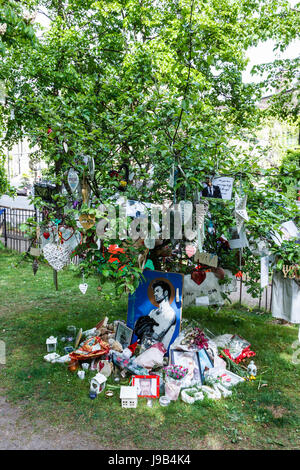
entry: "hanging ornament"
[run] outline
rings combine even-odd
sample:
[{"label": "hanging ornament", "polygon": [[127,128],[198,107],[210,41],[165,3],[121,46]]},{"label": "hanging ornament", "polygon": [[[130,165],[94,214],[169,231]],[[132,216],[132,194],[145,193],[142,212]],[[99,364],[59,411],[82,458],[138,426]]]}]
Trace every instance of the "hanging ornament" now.
[{"label": "hanging ornament", "polygon": [[149,238],[145,238],[144,240],[144,244],[146,248],[151,249],[153,249],[155,246],[155,239]]},{"label": "hanging ornament", "polygon": [[[203,245],[204,237],[203,230],[202,232],[198,226],[197,232],[197,236],[198,248],[199,253],[202,253],[203,249]],[[204,228],[204,225],[203,226]]]},{"label": "hanging ornament", "polygon": [[81,283],[79,286],[79,288],[83,295],[84,294],[85,294],[87,290],[88,286],[88,284],[86,283]]},{"label": "hanging ornament", "polygon": [[49,138],[49,139],[53,140],[53,135],[50,134],[53,134],[53,130],[49,127],[47,130],[47,134]]},{"label": "hanging ornament", "polygon": [[61,226],[59,230],[60,242],[70,249],[70,251],[73,251],[79,244],[81,240],[81,233],[77,231],[75,231],[73,227],[65,227]]},{"label": "hanging ornament", "polygon": [[213,235],[214,233],[215,235],[215,229],[212,221],[210,220],[209,219],[208,227],[207,229],[209,234]]},{"label": "hanging ornament", "polygon": [[65,142],[63,142],[63,146],[65,153],[68,153],[68,144]]},{"label": "hanging ornament", "polygon": [[87,230],[93,227],[95,223],[95,216],[91,214],[81,214],[79,217],[79,221],[82,227]]},{"label": "hanging ornament", "polygon": [[195,254],[197,250],[196,246],[191,244],[189,244],[185,246],[185,251],[188,257],[190,258],[195,255]]},{"label": "hanging ornament", "polygon": [[203,250],[203,244],[205,236],[205,217],[207,213],[209,205],[207,201],[204,201],[206,202],[199,204],[198,202],[196,205],[196,221],[197,231],[198,251],[201,253]]},{"label": "hanging ornament", "polygon": [[88,286],[88,284],[84,282],[85,281],[84,272],[82,272],[82,278],[83,282],[80,285],[79,283],[79,288],[83,295],[84,294],[85,294],[87,290]]},{"label": "hanging ornament", "polygon": [[85,176],[83,176],[82,187],[81,193],[82,191],[83,204],[88,205],[89,205],[90,197],[90,187],[87,181],[86,180]]},{"label": "hanging ornament", "polygon": [[240,233],[241,229],[243,226],[245,221],[249,221],[249,219],[246,208],[247,199],[247,195],[241,197],[240,198],[236,192],[235,197],[235,215],[237,230],[238,233]]},{"label": "hanging ornament", "polygon": [[144,269],[149,269],[154,271],[155,269],[154,265],[151,259],[148,259],[145,264]]},{"label": "hanging ornament", "polygon": [[197,269],[191,273],[191,278],[197,285],[201,285],[206,278],[206,272],[203,270],[199,270]]},{"label": "hanging ornament", "polygon": [[89,156],[82,156],[84,163],[88,168],[89,175],[91,179],[93,179],[95,170],[95,165],[94,158]]},{"label": "hanging ornament", "polygon": [[43,251],[45,259],[47,260],[51,267],[57,271],[60,271],[69,262],[70,256],[70,252],[68,248],[63,246],[64,245],[58,246],[53,243],[48,243],[48,244],[44,246]]},{"label": "hanging ornament", "polygon": [[50,237],[50,233],[49,232],[45,232],[44,231],[43,236],[46,240]]},{"label": "hanging ornament", "polygon": [[35,276],[38,270],[38,263],[37,259],[34,259],[32,266],[33,271],[34,275]]},{"label": "hanging ornament", "polygon": [[67,178],[68,184],[72,192],[74,193],[78,186],[79,182],[79,178],[77,172],[72,168],[70,168],[68,172],[68,174]]}]

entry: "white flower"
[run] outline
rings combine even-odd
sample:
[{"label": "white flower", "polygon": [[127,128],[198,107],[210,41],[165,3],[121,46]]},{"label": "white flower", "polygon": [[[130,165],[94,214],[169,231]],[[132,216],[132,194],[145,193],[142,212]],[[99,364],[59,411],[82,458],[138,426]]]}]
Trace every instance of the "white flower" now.
[{"label": "white flower", "polygon": [[4,24],[0,24],[0,35],[4,35],[7,29],[7,25],[5,22]]}]

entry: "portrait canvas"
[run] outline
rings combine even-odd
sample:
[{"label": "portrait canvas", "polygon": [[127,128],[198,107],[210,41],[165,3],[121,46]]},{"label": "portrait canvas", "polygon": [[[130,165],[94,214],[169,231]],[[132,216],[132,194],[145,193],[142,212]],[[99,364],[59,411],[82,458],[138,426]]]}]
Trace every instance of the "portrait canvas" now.
[{"label": "portrait canvas", "polygon": [[171,364],[183,367],[188,369],[188,373],[184,379],[184,386],[189,386],[193,385],[197,383],[203,383],[201,369],[198,356],[196,351],[191,351],[171,350]]},{"label": "portrait canvas", "polygon": [[146,375],[144,376],[133,376],[132,381],[132,385],[137,388],[138,397],[154,398],[158,398],[159,396],[159,376],[156,376]]},{"label": "portrait canvas", "polygon": [[210,198],[226,200],[231,200],[233,187],[234,178],[230,177],[221,177],[213,178],[207,177],[205,182],[202,183],[204,187],[201,194],[201,197],[206,198]]},{"label": "portrait canvas", "polygon": [[197,351],[198,358],[199,360],[201,375],[202,383],[204,380],[204,375],[206,371],[212,368],[213,368],[213,363],[210,358],[207,352],[203,347],[201,350]]},{"label": "portrait canvas", "polygon": [[127,326],[133,330],[134,334],[132,340],[134,343],[137,339],[148,347],[155,343],[162,342],[168,356],[169,347],[177,337],[180,331],[182,309],[183,285],[183,274],[170,273],[148,270],[144,270],[142,278],[137,289],[133,294],[129,294],[128,303]]},{"label": "portrait canvas", "polygon": [[133,330],[125,325],[124,323],[120,322],[119,321],[117,327],[116,332],[115,339],[122,345],[123,349],[127,348],[131,343],[132,338],[133,334]]}]

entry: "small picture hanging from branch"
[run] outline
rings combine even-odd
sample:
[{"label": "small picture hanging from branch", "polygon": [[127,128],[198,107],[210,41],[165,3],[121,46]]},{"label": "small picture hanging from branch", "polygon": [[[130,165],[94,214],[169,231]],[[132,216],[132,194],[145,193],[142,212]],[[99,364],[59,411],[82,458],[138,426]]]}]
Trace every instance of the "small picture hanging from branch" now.
[{"label": "small picture hanging from branch", "polygon": [[234,178],[230,177],[223,177],[213,178],[208,176],[203,184],[204,186],[203,191],[202,189],[201,197],[206,198],[210,198],[226,200],[231,200],[232,196],[232,193]]}]

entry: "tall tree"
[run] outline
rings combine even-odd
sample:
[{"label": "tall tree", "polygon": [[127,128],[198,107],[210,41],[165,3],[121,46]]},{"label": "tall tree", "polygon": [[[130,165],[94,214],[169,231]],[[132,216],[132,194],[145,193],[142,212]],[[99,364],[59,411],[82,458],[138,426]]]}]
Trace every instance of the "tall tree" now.
[{"label": "tall tree", "polygon": [[[22,41],[17,41],[4,59],[0,69],[0,78],[6,82],[8,106],[14,110],[14,119],[9,119],[8,107],[4,110],[6,141],[12,143],[25,136],[39,148],[34,155],[49,162],[49,176],[57,186],[56,209],[66,204],[69,196],[60,192],[70,166],[76,170],[83,184],[88,184],[94,195],[94,204],[105,201],[117,191],[120,182],[113,178],[111,170],[118,170],[125,163],[134,175],[133,184],[126,184],[127,198],[145,200],[149,202],[193,197],[195,189],[201,189],[205,174],[237,174],[251,205],[251,229],[255,235],[267,237],[272,224],[278,225],[281,217],[291,217],[293,213],[284,207],[282,197],[265,190],[254,190],[259,168],[254,154],[237,143],[249,138],[260,119],[255,103],[260,95],[260,87],[242,83],[242,72],[247,65],[246,49],[262,40],[283,35],[277,30],[289,13],[289,4],[284,0],[164,0],[160,2],[145,0],[94,1],[90,0],[35,0],[30,7],[45,8],[51,25],[30,48]],[[233,223],[232,202],[225,206],[221,213],[218,205],[212,203],[210,207],[216,226],[216,236],[213,241],[215,251],[218,237],[228,233],[228,227]],[[93,177],[88,171],[83,155],[94,158],[96,171]],[[169,185],[169,176],[173,166],[176,174],[175,187]],[[268,217],[264,212],[264,204],[268,205]],[[277,197],[279,206],[273,206]],[[80,210],[88,210],[83,204]]]}]

